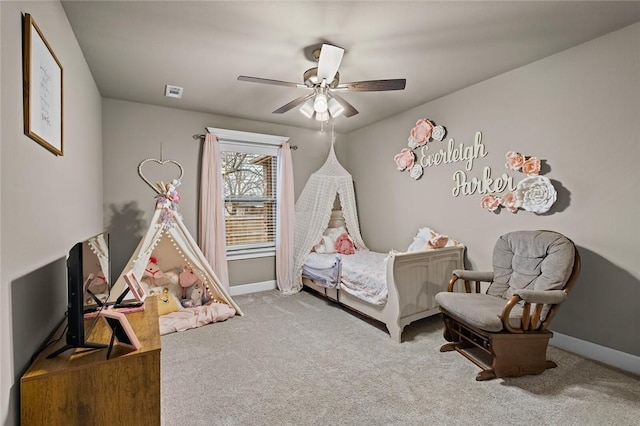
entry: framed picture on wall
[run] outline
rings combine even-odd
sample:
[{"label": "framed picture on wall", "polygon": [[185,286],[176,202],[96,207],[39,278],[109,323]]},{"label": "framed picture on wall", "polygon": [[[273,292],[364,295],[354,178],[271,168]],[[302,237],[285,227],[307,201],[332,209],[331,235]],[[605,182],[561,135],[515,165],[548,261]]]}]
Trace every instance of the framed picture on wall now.
[{"label": "framed picture on wall", "polygon": [[24,117],[24,133],[56,155],[63,156],[63,67],[31,15],[26,13],[23,20],[23,95]]}]

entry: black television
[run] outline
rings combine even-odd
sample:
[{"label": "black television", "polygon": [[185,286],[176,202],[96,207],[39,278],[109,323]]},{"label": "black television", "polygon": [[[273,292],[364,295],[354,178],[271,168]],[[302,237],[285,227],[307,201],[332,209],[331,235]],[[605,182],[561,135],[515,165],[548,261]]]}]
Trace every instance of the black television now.
[{"label": "black television", "polygon": [[67,257],[67,287],[68,295],[67,316],[66,345],[49,355],[48,359],[54,357],[72,348],[84,348],[95,349],[106,348],[108,345],[89,342],[85,341],[85,313],[101,309],[108,298],[111,284],[109,257],[109,237],[107,232],[104,232],[77,243],[70,250]]}]

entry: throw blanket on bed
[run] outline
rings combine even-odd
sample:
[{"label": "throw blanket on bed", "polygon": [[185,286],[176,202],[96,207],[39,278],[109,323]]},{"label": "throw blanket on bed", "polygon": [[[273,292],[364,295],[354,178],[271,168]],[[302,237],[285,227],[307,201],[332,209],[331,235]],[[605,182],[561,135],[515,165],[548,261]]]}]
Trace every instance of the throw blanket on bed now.
[{"label": "throw blanket on bed", "polygon": [[341,263],[342,255],[340,254],[321,254],[313,252],[308,255],[302,270],[302,276],[314,280],[316,284],[328,288],[335,288],[338,284],[340,280]]},{"label": "throw blanket on bed", "polygon": [[366,250],[360,250],[351,255],[311,253],[307,256],[303,269],[302,275],[313,280],[318,285],[329,288],[337,287],[369,303],[377,305],[384,305],[387,299],[386,270],[386,259],[389,254],[373,252]]},{"label": "throw blanket on bed", "polygon": [[346,255],[342,257],[342,280],[340,286],[341,289],[363,300],[376,305],[383,305],[386,303],[388,294],[386,280],[386,263],[387,253],[380,253],[364,250],[360,250],[352,255]]}]

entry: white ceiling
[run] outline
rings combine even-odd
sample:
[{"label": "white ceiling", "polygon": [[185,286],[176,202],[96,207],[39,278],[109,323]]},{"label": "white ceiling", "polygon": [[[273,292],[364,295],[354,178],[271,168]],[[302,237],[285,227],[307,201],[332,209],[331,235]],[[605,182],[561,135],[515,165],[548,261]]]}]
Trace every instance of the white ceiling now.
[{"label": "white ceiling", "polygon": [[[633,23],[640,21],[640,2],[584,1],[499,2],[477,1],[466,2],[448,1],[204,1],[62,1],[63,6],[102,96],[149,104],[316,129],[320,123],[305,117],[295,109],[281,115],[271,114],[274,110],[306,92],[297,88],[257,84],[237,81],[239,74],[302,83],[302,73],[315,65],[302,54],[304,47],[326,40],[347,50],[339,70],[341,82],[381,79],[407,78],[405,91],[345,93],[341,94],[361,113],[350,118],[338,117],[335,122],[336,131],[346,133]],[[163,97],[166,83],[184,87],[183,99]]]}]

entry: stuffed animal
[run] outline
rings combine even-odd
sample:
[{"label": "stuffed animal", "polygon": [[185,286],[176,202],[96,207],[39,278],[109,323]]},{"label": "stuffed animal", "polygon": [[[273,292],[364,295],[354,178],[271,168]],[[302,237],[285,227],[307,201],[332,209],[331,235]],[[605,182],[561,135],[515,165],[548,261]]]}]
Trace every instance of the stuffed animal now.
[{"label": "stuffed animal", "polygon": [[346,232],[337,237],[335,244],[335,248],[336,252],[347,255],[355,254],[355,250],[354,245]]},{"label": "stuffed animal", "polygon": [[436,249],[445,247],[449,241],[449,237],[447,235],[437,234],[436,232],[432,231],[431,232],[431,237],[426,243],[425,248],[427,248]]},{"label": "stuffed animal", "polygon": [[158,315],[166,315],[166,314],[178,311],[181,309],[180,305],[175,296],[170,291],[167,287],[154,287],[149,290],[150,295],[155,295],[158,297],[156,299],[158,311]]},{"label": "stuffed animal", "polygon": [[157,257],[151,256],[148,261],[147,265],[145,268],[143,276],[141,280],[148,288],[144,290],[159,286],[163,283],[160,280],[164,278],[164,274],[158,266],[158,262]]},{"label": "stuffed animal", "polygon": [[86,289],[90,290],[93,294],[97,294],[108,293],[108,284],[104,275],[101,271],[95,275],[91,274],[89,276],[88,283]]},{"label": "stuffed animal", "polygon": [[164,273],[164,277],[167,285],[170,285],[171,289],[176,292],[177,295],[181,295],[181,299],[187,298],[186,289],[192,287],[200,280],[191,267],[184,265]]},{"label": "stuffed animal", "polygon": [[191,288],[191,293],[189,298],[183,301],[183,307],[194,307],[201,306],[203,301],[204,291],[204,287],[201,282],[197,282]]}]

